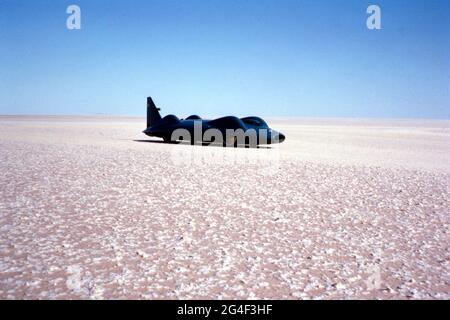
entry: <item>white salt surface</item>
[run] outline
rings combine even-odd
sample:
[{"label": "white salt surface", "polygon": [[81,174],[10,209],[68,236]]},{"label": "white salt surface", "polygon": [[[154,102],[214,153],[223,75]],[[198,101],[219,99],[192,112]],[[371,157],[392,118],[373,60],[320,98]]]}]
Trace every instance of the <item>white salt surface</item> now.
[{"label": "white salt surface", "polygon": [[288,136],[286,142],[268,149],[224,148],[142,142],[134,140],[151,140],[142,134],[144,119],[109,117],[60,117],[2,116],[0,122],[0,299],[150,299],[207,298],[334,299],[351,298],[450,299],[450,214],[449,193],[450,171],[450,126],[448,121],[299,119],[274,119],[268,123]]}]

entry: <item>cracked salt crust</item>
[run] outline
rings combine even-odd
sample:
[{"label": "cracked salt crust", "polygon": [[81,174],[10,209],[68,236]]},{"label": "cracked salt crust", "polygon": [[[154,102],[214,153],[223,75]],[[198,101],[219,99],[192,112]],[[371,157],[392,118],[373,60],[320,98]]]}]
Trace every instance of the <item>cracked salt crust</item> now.
[{"label": "cracked salt crust", "polygon": [[[287,135],[286,142],[272,149],[235,149],[140,142],[143,119],[99,118],[0,117],[0,299],[176,299],[180,298],[245,299],[334,299],[351,298],[450,299],[450,241],[449,231],[450,133],[448,121],[410,121],[278,120],[269,123]],[[188,165],[180,159],[189,159]]]}]

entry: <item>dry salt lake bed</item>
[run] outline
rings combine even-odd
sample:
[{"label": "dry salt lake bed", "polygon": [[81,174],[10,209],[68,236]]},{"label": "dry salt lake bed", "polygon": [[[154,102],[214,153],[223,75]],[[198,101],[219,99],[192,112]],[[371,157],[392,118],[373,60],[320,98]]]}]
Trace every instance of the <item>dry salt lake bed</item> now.
[{"label": "dry salt lake bed", "polygon": [[54,116],[0,116],[0,299],[256,299],[375,299],[450,299],[450,122],[429,120],[285,119],[269,119],[269,124],[286,135],[286,142],[273,147],[256,149],[209,147],[161,143],[142,134],[144,118],[95,116],[86,117]]}]

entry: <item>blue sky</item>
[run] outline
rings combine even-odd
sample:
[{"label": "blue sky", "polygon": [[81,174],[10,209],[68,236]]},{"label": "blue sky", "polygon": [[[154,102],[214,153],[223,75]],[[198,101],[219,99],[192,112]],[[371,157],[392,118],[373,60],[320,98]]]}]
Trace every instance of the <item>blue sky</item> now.
[{"label": "blue sky", "polygon": [[[233,114],[237,115],[339,117],[435,118],[450,118],[450,0],[424,0],[371,0],[278,1],[272,0],[163,0],[153,1],[73,0],[69,1],[41,0],[0,0],[0,114],[95,114],[99,113],[141,115],[145,113],[146,96],[151,95],[164,112],[184,116],[192,113],[212,116]],[[382,30],[371,31],[366,28],[366,10],[369,4],[378,4],[382,11]],[[75,3],[81,7],[81,30],[67,30],[66,25],[66,7]]]}]

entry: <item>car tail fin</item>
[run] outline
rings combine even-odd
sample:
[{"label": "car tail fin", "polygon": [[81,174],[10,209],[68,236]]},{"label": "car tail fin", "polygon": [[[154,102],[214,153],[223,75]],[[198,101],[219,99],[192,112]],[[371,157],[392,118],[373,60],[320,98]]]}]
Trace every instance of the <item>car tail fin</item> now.
[{"label": "car tail fin", "polygon": [[157,122],[161,120],[161,117],[159,112],[161,108],[157,108],[154,103],[151,97],[147,97],[147,128],[152,126],[156,124]]}]

